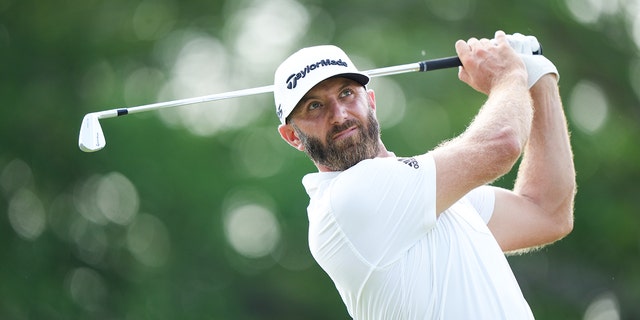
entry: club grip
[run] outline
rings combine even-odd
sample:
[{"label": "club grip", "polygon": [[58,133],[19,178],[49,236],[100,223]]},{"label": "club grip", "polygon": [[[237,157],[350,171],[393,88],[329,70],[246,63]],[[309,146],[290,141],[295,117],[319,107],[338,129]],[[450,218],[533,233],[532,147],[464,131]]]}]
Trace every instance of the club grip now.
[{"label": "club grip", "polygon": [[455,67],[462,66],[460,59],[456,56],[451,56],[453,57],[449,57],[429,60],[419,62],[420,67],[420,71],[423,72],[435,70]]},{"label": "club grip", "polygon": [[[420,72],[430,71],[435,70],[463,66],[458,56],[448,57],[442,58],[423,61],[419,62],[420,68]],[[542,55],[542,47],[541,43],[539,50],[532,53],[535,55]]]}]

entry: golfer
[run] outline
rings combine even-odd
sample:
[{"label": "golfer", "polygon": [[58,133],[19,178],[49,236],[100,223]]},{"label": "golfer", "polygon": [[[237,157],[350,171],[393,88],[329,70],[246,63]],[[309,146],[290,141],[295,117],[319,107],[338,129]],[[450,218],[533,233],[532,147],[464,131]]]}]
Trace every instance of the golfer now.
[{"label": "golfer", "polygon": [[[281,122],[279,133],[287,143],[308,155],[320,172],[305,175],[302,181],[310,198],[308,209],[310,250],[315,259],[333,281],[351,317],[358,319],[531,319],[533,315],[505,258],[505,253],[521,252],[560,240],[572,230],[575,175],[568,132],[558,87],[558,72],[546,57],[530,55],[537,43],[535,37],[498,31],[493,39],[458,40],[454,48],[463,65],[459,70],[459,79],[474,89],[487,95],[487,100],[464,132],[423,154],[401,157],[386,148],[380,137],[375,94],[366,88],[369,78],[358,70],[342,50],[333,46],[319,46],[302,49],[285,60],[276,71],[274,93],[277,114]],[[520,157],[521,161],[513,191],[489,185],[508,172]]]}]

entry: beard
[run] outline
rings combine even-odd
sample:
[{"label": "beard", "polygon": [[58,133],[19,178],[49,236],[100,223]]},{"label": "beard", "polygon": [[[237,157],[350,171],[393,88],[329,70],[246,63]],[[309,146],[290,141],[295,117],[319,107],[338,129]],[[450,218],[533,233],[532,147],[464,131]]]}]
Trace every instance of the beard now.
[{"label": "beard", "polygon": [[[351,167],[361,161],[367,159],[371,159],[377,156],[380,149],[379,142],[380,135],[379,124],[372,109],[368,110],[367,123],[363,123],[358,120],[349,120],[342,124],[334,127],[328,132],[325,138],[326,144],[319,138],[310,136],[304,133],[292,122],[292,126],[303,144],[305,149],[305,153],[316,163],[324,166],[334,171],[343,171]],[[355,125],[358,131],[352,136],[341,139],[337,141],[333,139],[334,135]]]}]

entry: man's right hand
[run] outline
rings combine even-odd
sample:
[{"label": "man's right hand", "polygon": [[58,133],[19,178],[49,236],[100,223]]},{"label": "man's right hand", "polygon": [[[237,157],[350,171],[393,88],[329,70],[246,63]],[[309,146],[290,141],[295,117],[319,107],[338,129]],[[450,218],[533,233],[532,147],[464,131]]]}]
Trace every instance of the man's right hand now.
[{"label": "man's right hand", "polygon": [[527,85],[527,71],[524,63],[522,59],[510,45],[506,35],[503,31],[496,31],[494,40],[470,38],[468,41],[458,40],[455,45],[456,51],[463,65],[459,70],[459,78],[476,90],[488,95],[494,88],[505,85]]}]

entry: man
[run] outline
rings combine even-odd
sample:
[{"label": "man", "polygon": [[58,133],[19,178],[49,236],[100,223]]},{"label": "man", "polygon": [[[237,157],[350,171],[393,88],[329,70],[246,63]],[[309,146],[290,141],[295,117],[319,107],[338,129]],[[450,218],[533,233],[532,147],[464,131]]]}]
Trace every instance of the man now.
[{"label": "man", "polygon": [[[302,49],[283,62],[276,72],[274,96],[281,124],[278,129],[283,139],[295,148],[308,154],[320,172],[306,175],[302,180],[309,196],[309,244],[313,256],[334,282],[351,316],[357,319],[529,319],[533,316],[503,253],[537,247],[559,240],[572,230],[575,175],[568,132],[559,94],[557,70],[545,57],[530,55],[538,40],[518,34],[508,36],[498,30],[493,40],[473,38],[456,42],[455,49],[464,66],[459,68],[459,78],[476,90],[486,94],[488,98],[464,133],[424,154],[401,159],[387,149],[380,138],[374,91],[365,89],[369,78],[358,71],[343,51],[330,45]],[[522,156],[515,187],[511,190],[488,186],[491,182],[509,172]]]}]

